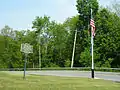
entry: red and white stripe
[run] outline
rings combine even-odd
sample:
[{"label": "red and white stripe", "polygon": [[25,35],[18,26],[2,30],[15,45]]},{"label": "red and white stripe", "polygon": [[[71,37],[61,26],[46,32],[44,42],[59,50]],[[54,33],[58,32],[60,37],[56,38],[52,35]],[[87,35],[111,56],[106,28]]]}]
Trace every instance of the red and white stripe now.
[{"label": "red and white stripe", "polygon": [[92,35],[95,36],[95,24],[93,19],[90,20],[90,25],[92,29]]}]

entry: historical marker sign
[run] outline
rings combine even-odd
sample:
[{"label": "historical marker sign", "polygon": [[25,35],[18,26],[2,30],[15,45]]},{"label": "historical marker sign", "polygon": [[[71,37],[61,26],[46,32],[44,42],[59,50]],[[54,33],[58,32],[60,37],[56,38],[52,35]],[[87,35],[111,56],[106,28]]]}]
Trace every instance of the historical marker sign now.
[{"label": "historical marker sign", "polygon": [[25,44],[21,44],[21,48],[20,51],[24,53],[25,53],[25,59],[24,70],[24,74],[23,78],[25,79],[26,72],[25,74],[26,70],[27,55],[30,53],[33,53],[33,46],[27,43],[23,43]]}]

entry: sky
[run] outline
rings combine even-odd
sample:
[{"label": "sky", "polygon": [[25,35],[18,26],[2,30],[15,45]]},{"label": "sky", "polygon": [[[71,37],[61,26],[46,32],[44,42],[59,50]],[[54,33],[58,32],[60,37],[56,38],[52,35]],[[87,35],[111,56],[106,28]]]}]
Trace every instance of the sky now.
[{"label": "sky", "polygon": [[[76,0],[0,0],[0,29],[1,29],[6,25],[7,25],[14,29],[15,30],[31,29],[32,25],[32,21],[34,20],[36,16],[42,16],[46,15],[51,17],[51,20],[54,20],[60,23],[64,22],[66,18],[74,16],[77,14],[78,14],[76,8]],[[110,4],[112,0],[99,0],[100,5],[105,6]]]}]

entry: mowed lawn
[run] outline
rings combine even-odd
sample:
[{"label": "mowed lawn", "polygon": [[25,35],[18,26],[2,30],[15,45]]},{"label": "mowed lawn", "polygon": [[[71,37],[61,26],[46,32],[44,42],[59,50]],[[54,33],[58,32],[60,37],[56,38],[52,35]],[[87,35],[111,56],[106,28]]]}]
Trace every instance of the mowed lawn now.
[{"label": "mowed lawn", "polygon": [[111,81],[100,80],[96,80],[85,78],[77,78],[65,77],[49,76],[42,76],[32,75],[28,75],[26,76],[26,80],[23,80],[23,79],[22,75],[17,75],[17,74],[15,75],[3,72],[0,72],[0,90],[120,90],[120,83],[116,83]]}]

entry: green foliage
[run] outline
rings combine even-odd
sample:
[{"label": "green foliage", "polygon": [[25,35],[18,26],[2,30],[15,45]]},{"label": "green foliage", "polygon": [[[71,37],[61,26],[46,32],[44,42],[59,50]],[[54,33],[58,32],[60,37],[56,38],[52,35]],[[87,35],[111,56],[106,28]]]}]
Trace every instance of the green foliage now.
[{"label": "green foliage", "polygon": [[5,38],[4,37],[0,35],[0,54],[4,52],[5,48]]},{"label": "green foliage", "polygon": [[88,29],[88,25],[91,17],[91,7],[93,12],[93,17],[95,17],[97,13],[99,6],[97,0],[77,0],[77,5],[76,5],[79,15],[79,25],[80,29],[84,29],[87,30]]},{"label": "green foliage", "polygon": [[81,53],[79,62],[82,64],[82,67],[90,67],[91,65],[91,59],[90,50],[91,49],[87,48],[84,50],[85,51]]},{"label": "green foliage", "polygon": [[[118,28],[119,28],[120,19],[116,14],[112,13],[106,9],[104,8],[102,9],[101,9],[97,15],[96,22],[97,29],[96,34],[95,42],[95,46],[97,50],[96,52],[100,53],[100,57],[99,61],[101,62],[101,66],[105,66],[105,65],[109,67],[109,65],[107,65],[108,63],[110,64],[114,62],[114,60],[116,56],[116,50],[117,52],[120,46],[119,43],[120,45],[119,39],[120,41],[120,33]],[[109,63],[109,57],[110,58],[114,58],[112,61],[112,62]],[[112,65],[112,67],[114,67],[113,63]]]},{"label": "green foliage", "polygon": [[65,67],[70,67],[71,63],[72,62],[68,59],[69,60],[65,60]]},{"label": "green foliage", "polygon": [[[96,31],[96,35],[94,39],[94,57],[95,67],[116,67],[114,68],[120,67],[120,18],[118,14],[119,8],[115,7],[116,12],[115,13],[105,8],[99,8],[99,6],[97,0],[77,0],[77,5],[76,5],[79,15],[74,16],[68,18],[61,24],[54,21],[50,20],[50,17],[46,16],[42,17],[38,16],[33,20],[33,27],[32,25],[33,31],[27,30],[15,31],[13,29],[6,25],[2,30],[1,28],[0,41],[0,68],[23,68],[25,55],[23,55],[25,54],[20,52],[20,47],[22,43],[28,43],[32,45],[33,45],[33,54],[29,54],[27,58],[28,59],[27,63],[27,67],[29,68],[36,67],[36,68],[40,67],[39,58],[41,59],[41,66],[42,68],[47,67],[70,67],[72,55],[74,39],[75,34],[75,30],[77,30],[77,36],[75,52],[74,65],[74,67],[89,67],[91,66],[90,45],[91,47],[90,38],[91,40],[90,33],[90,28],[89,24],[90,20],[90,8],[94,9],[93,10],[93,16],[95,20]],[[16,35],[13,34],[12,31],[16,32],[15,33]],[[39,55],[39,49],[40,51],[40,58]]]}]

